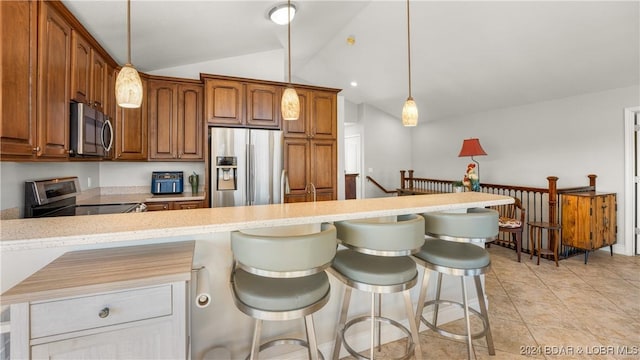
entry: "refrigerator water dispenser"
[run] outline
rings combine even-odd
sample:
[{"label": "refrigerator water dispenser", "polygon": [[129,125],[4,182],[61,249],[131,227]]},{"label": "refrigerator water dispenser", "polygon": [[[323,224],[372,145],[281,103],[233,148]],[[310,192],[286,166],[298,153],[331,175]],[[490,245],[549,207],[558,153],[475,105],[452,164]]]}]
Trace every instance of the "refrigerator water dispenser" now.
[{"label": "refrigerator water dispenser", "polygon": [[216,190],[237,190],[237,158],[234,156],[217,156],[216,159],[216,173],[217,183]]}]

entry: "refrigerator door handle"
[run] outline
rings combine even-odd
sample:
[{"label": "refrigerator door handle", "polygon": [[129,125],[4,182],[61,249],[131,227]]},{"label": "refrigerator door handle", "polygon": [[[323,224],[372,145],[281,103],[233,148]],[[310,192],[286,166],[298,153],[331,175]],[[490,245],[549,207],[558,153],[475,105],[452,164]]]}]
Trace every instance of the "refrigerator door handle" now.
[{"label": "refrigerator door handle", "polygon": [[285,201],[285,195],[289,194],[290,192],[290,188],[288,176],[287,171],[283,168],[281,175],[281,190],[280,195],[281,193],[280,203],[284,203]]},{"label": "refrigerator door handle", "polygon": [[255,173],[254,150],[254,146],[251,144],[247,144],[247,165],[248,169],[247,174],[248,177],[247,182],[248,186],[247,193],[247,205],[254,205],[255,197],[255,178],[254,180]]}]

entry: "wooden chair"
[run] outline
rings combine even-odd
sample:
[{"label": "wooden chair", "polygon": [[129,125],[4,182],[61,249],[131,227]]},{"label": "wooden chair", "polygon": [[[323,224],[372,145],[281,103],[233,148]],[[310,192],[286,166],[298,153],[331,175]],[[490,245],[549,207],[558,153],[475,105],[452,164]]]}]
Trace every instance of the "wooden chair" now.
[{"label": "wooden chair", "polygon": [[[520,199],[514,197],[515,203],[491,207],[499,212],[499,231],[502,232],[509,233],[508,239],[506,243],[510,244],[511,242],[515,243],[515,247],[518,262],[521,262],[522,238],[525,222],[526,212],[521,203]],[[500,237],[496,242],[500,243],[504,241]]]}]

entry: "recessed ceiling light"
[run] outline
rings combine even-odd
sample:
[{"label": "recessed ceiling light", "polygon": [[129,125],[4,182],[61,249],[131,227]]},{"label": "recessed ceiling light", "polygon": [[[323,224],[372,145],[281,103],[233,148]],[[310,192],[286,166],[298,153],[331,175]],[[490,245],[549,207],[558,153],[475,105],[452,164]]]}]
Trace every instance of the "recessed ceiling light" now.
[{"label": "recessed ceiling light", "polygon": [[350,84],[352,87],[357,87],[358,85],[357,81],[351,81]]},{"label": "recessed ceiling light", "polygon": [[276,6],[269,10],[268,17],[275,23],[279,25],[285,25],[294,18],[296,11],[296,6],[293,4],[291,4],[290,14],[290,18],[288,20],[288,14],[289,12],[287,3],[276,5]]}]

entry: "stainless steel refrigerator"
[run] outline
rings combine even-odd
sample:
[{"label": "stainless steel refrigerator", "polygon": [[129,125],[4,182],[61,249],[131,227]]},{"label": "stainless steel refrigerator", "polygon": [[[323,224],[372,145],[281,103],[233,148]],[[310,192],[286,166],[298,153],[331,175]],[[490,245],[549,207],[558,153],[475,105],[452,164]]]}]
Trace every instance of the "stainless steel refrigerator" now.
[{"label": "stainless steel refrigerator", "polygon": [[280,203],[282,194],[281,181],[283,166],[283,131],[271,130],[228,128],[210,128],[210,175],[211,207],[223,207]]}]

